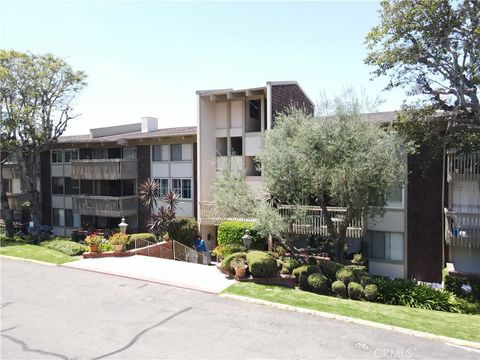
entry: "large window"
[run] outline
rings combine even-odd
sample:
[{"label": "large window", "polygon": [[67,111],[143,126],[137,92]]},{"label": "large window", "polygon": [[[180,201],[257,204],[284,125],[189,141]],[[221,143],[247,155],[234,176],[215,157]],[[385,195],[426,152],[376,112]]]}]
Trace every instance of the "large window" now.
[{"label": "large window", "polygon": [[153,179],[157,182],[159,186],[159,188],[156,195],[158,196],[162,196],[166,194],[168,192],[169,186],[168,178],[162,178],[158,179]]},{"label": "large window", "polygon": [[172,144],[170,147],[170,160],[173,161],[188,161],[192,160],[192,145],[190,144]]},{"label": "large window", "polygon": [[69,227],[73,227],[74,225],[74,219],[72,209],[65,209],[65,226]]},{"label": "large window", "polygon": [[52,194],[64,195],[65,182],[63,177],[52,177]]},{"label": "large window", "polygon": [[80,191],[80,181],[77,179],[71,179],[70,177],[66,177],[64,178],[65,190],[65,195],[79,195]]},{"label": "large window", "polygon": [[53,150],[51,153],[52,163],[63,163],[63,154],[62,150]]},{"label": "large window", "polygon": [[231,137],[231,155],[234,156],[241,156],[243,152],[242,149],[242,137]]},{"label": "large window", "polygon": [[255,100],[249,100],[247,104],[248,104],[248,109],[247,107],[248,115],[246,121],[246,132],[260,132],[261,130],[261,101],[262,100],[259,99]]},{"label": "large window", "polygon": [[180,194],[183,199],[191,199],[192,196],[191,179],[172,179],[172,191],[177,193]]},{"label": "large window", "polygon": [[370,258],[375,259],[387,261],[403,261],[404,255],[404,238],[402,233],[385,232],[377,231],[369,231],[368,235],[370,254]]},{"label": "large window", "polygon": [[403,187],[398,187],[393,190],[389,195],[387,199],[387,206],[392,207],[403,207]]},{"label": "large window", "polygon": [[167,145],[153,145],[152,148],[152,160],[155,161],[168,161],[169,157],[169,146]]},{"label": "large window", "polygon": [[64,209],[53,208],[53,225],[56,226],[65,226],[65,213]]},{"label": "large window", "polygon": [[72,149],[68,150],[65,150],[64,154],[65,156],[65,161],[66,163],[70,163],[73,160],[77,160],[78,158],[78,150],[76,149]]}]

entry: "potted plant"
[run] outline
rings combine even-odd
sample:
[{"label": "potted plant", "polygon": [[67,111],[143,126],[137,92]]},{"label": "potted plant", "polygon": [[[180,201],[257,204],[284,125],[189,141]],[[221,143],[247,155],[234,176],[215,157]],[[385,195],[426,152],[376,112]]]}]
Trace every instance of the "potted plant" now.
[{"label": "potted plant", "polygon": [[98,252],[99,245],[102,243],[103,238],[100,236],[94,233],[89,235],[85,238],[85,243],[90,246],[90,251],[93,252]]},{"label": "potted plant", "polygon": [[245,277],[246,273],[247,265],[245,259],[241,258],[242,257],[237,257],[231,261],[230,265],[235,271],[235,276],[237,279],[241,279]]},{"label": "potted plant", "polygon": [[128,235],[124,233],[120,232],[113,234],[109,239],[109,243],[113,245],[114,247],[115,252],[122,252],[124,248],[124,246],[128,241]]}]

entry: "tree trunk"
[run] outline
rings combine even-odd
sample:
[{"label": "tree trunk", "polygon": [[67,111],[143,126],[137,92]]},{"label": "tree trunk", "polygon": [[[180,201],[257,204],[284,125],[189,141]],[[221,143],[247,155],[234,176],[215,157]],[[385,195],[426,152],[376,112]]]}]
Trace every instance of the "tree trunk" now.
[{"label": "tree trunk", "polygon": [[21,157],[21,166],[23,178],[22,180],[27,198],[30,203],[30,207],[31,220],[35,226],[41,223],[42,221],[41,205],[40,194],[37,187],[37,183],[39,176],[39,154],[33,152],[32,154]]},{"label": "tree trunk", "polygon": [[3,185],[3,168],[4,160],[0,161],[0,181],[2,182],[1,187],[1,193],[2,215],[4,220],[6,233],[7,237],[13,237],[14,235],[14,231],[12,215],[11,209],[10,209],[7,196],[6,193],[5,188]]}]

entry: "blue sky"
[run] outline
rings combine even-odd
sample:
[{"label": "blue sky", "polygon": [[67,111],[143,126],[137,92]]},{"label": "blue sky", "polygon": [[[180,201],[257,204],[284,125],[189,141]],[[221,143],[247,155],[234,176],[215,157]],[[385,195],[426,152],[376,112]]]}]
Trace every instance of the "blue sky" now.
[{"label": "blue sky", "polygon": [[404,96],[401,91],[381,93],[387,78],[371,81],[370,68],[362,63],[366,53],[364,38],[371,27],[378,23],[378,1],[286,2],[129,2],[123,1],[17,2],[1,1],[0,6],[0,48],[39,53],[50,52],[65,59],[76,69],[84,70],[88,75],[88,85],[76,102],[75,110],[82,115],[70,123],[67,134],[87,133],[88,128],[136,122],[143,116],[157,116],[161,127],[196,125],[196,89],[261,87],[267,81],[297,80],[313,101],[319,100],[321,90],[331,94],[339,93],[344,85],[349,84],[357,88],[364,87],[370,96],[380,95],[386,101],[378,110],[393,110],[399,107]]}]

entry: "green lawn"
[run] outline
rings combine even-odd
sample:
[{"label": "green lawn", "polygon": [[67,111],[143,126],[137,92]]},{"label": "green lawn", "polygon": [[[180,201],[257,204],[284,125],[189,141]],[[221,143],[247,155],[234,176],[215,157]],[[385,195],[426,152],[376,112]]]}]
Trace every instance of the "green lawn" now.
[{"label": "green lawn", "polygon": [[459,314],[388,305],[363,301],[357,301],[315,294],[277,286],[267,286],[244,282],[235,284],[226,289],[223,293],[242,296],[319,311],[342,315],[415,330],[424,332],[467,340],[480,342],[480,315],[471,315]]},{"label": "green lawn", "polygon": [[21,243],[16,241],[2,240],[0,243],[0,255],[4,255],[21,258],[47,262],[57,264],[61,264],[72,261],[77,260],[77,257],[72,257],[57,251],[48,249],[47,248],[35,245]]}]

